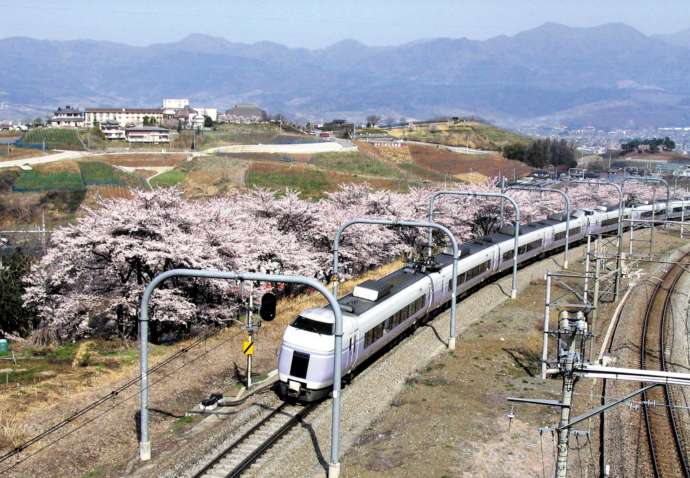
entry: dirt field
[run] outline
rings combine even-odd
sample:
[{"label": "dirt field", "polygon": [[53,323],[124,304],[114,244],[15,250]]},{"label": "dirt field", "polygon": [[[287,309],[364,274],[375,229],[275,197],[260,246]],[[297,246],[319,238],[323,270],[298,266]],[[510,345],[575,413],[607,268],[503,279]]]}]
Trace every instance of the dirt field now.
[{"label": "dirt field", "polygon": [[453,175],[453,176],[470,173],[477,173],[489,177],[496,177],[501,173],[510,177],[514,172],[519,177],[528,173],[533,169],[522,162],[507,160],[497,153],[489,155],[468,155],[451,152],[444,149],[415,145],[410,145],[409,149],[415,164],[438,173]]},{"label": "dirt field", "polygon": [[539,407],[520,407],[511,423],[508,416],[512,408],[506,400],[506,396],[527,396],[553,398],[559,389],[561,383],[553,379],[543,383],[538,376],[541,340],[539,312],[543,309],[543,281],[537,281],[521,292],[517,300],[507,302],[482,318],[462,335],[455,353],[441,355],[416,375],[405,382],[404,391],[392,402],[392,407],[359,438],[354,449],[343,458],[344,477],[416,477],[423,476],[446,477],[542,477],[542,461],[541,448],[543,439],[543,465],[548,472],[553,469],[553,441],[550,433],[540,438],[538,428],[555,424],[556,413]]},{"label": "dirt field", "polygon": [[[533,477],[552,476],[554,471],[554,438],[549,430],[540,435],[539,428],[557,425],[558,415],[553,409],[529,405],[510,406],[506,400],[506,396],[558,399],[562,382],[558,379],[542,381],[539,377],[544,296],[544,280],[533,281],[516,301],[509,301],[485,316],[461,336],[456,354],[443,354],[409,380],[385,415],[360,436],[354,448],[342,460],[345,477],[352,478],[436,476],[441,477]],[[648,476],[642,471],[636,434],[640,421],[640,412],[620,406],[608,422],[620,432],[609,437],[613,455],[609,462],[617,466],[615,476]],[[571,438],[571,452],[569,456],[569,471],[572,476],[595,476],[598,469],[598,422],[594,420],[577,428],[591,431],[592,435]],[[577,386],[575,416],[598,405],[600,381],[580,380]],[[630,355],[631,360],[616,365],[636,367],[634,345],[638,339],[639,329],[619,336],[619,353]],[[596,353],[616,304],[601,304]],[[688,243],[670,235],[657,233],[657,250],[661,253]],[[642,298],[629,301],[624,317],[643,309],[645,294]],[[639,385],[633,382],[620,384],[610,396],[620,396]],[[564,288],[556,288],[559,300],[570,301],[573,296]],[[627,423],[634,430],[625,432],[619,425]],[[582,270],[579,262],[570,269]],[[511,409],[514,415],[512,422],[508,419]],[[551,325],[557,324],[553,313]]]},{"label": "dirt field", "polygon": [[302,197],[316,199],[322,197],[325,192],[337,190],[339,184],[354,183],[366,183],[377,189],[388,189],[398,191],[405,191],[408,187],[408,181],[402,178],[394,179],[377,176],[336,172],[314,167],[308,164],[299,163],[252,162],[246,172],[244,183],[248,186],[256,186],[269,188],[278,191],[283,191],[287,188],[301,191]]},{"label": "dirt field", "polygon": [[10,151],[7,155],[7,145],[0,145],[0,162],[5,161],[28,158],[37,157],[46,155],[47,154],[39,150],[26,148],[22,148],[10,147]]}]

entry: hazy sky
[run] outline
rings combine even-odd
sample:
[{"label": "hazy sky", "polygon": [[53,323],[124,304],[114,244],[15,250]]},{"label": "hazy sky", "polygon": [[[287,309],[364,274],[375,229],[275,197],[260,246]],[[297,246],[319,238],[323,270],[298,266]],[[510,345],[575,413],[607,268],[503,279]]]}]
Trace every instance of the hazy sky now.
[{"label": "hazy sky", "polygon": [[690,6],[687,0],[387,0],[156,0],[121,0],[113,1],[89,0],[0,0],[0,37],[21,36],[61,40],[83,38],[115,41],[138,45],[177,40],[191,33],[203,33],[225,37],[232,41],[249,42],[268,40],[294,46],[321,47],[346,38],[354,38],[371,45],[389,45],[430,37],[464,37],[482,39],[501,34],[512,34],[552,21],[574,26],[588,26],[611,22],[624,22],[648,34],[673,32],[690,28]]}]

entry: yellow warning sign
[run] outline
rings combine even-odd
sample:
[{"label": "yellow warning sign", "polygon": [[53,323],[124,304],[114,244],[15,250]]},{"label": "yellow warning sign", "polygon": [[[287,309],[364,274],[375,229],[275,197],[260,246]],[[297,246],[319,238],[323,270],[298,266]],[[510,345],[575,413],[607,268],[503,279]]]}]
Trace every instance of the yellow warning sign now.
[{"label": "yellow warning sign", "polygon": [[245,355],[253,355],[254,351],[254,342],[249,340],[245,341],[243,341],[243,343],[242,350]]}]

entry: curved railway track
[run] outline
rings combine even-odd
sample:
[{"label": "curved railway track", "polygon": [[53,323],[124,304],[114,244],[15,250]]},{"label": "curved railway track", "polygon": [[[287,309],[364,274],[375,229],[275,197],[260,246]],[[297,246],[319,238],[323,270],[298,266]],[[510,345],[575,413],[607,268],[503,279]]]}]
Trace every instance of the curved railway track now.
[{"label": "curved railway track", "polygon": [[265,452],[315,408],[319,404],[293,404],[284,402],[268,415],[253,426],[236,440],[213,460],[208,463],[202,470],[194,474],[194,478],[222,478],[237,477],[248,471],[252,464]]},{"label": "curved railway track", "polygon": [[[644,418],[648,448],[654,476],[658,478],[681,476],[690,478],[690,471],[684,434],[675,404],[672,391],[668,385],[661,385],[642,394],[643,403],[642,408]],[[682,266],[675,264],[655,286],[645,311],[640,344],[640,368],[647,369],[668,370],[666,355],[667,348],[666,339],[666,319],[671,316],[672,298],[678,282],[684,271]],[[682,259],[687,259],[690,255],[685,255]]]}]

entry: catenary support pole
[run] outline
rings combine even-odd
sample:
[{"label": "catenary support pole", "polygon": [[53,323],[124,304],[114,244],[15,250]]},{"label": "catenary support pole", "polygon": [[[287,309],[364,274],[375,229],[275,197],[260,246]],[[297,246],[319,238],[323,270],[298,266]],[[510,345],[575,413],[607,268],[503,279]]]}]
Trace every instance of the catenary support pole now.
[{"label": "catenary support pole", "polygon": [[622,246],[623,248],[623,223],[625,206],[624,199],[623,186],[607,180],[599,180],[593,181],[582,179],[584,180],[570,181],[566,181],[566,189],[569,183],[576,184],[605,185],[613,187],[617,190],[619,197],[618,205],[619,209],[619,214],[617,232],[617,249],[616,270],[613,295],[613,301],[615,301],[619,295],[621,276]]},{"label": "catenary support pole", "polygon": [[568,270],[569,255],[569,243],[571,204],[569,196],[564,192],[556,189],[531,186],[511,186],[502,190],[502,193],[506,193],[511,190],[535,191],[555,193],[561,196],[564,200],[565,206],[566,224],[564,254],[563,268]]},{"label": "catenary support pole", "polygon": [[339,456],[340,436],[340,411],[341,407],[340,394],[342,371],[342,348],[343,322],[341,310],[336,298],[332,295],[324,285],[314,279],[302,276],[286,275],[278,275],[244,272],[231,272],[207,270],[183,269],[174,269],[157,275],[147,286],[142,297],[139,313],[139,330],[141,375],[140,390],[140,423],[141,429],[139,454],[140,460],[145,461],[151,459],[151,442],[149,434],[148,405],[148,324],[149,320],[148,307],[153,293],[160,284],[173,277],[192,277],[199,278],[296,284],[303,285],[317,290],[328,302],[333,312],[335,325],[334,336],[334,361],[331,439],[331,454],[328,473],[328,478],[338,478],[340,470]]},{"label": "catenary support pole", "polygon": [[[520,216],[520,210],[516,202],[510,197],[504,194],[494,193],[489,193],[470,191],[450,191],[438,191],[432,194],[429,201],[428,212],[428,219],[429,223],[433,223],[434,205],[436,198],[446,195],[471,197],[498,198],[504,199],[510,202],[513,206],[515,217],[515,223],[513,228],[514,232],[514,244],[512,274],[512,283],[511,298],[514,299],[517,297],[517,275],[519,240]],[[428,246],[431,250],[432,242],[432,229],[429,227],[428,238]]]},{"label": "catenary support pole", "polygon": [[541,365],[541,376],[542,380],[546,379],[548,352],[548,343],[549,329],[550,313],[551,291],[551,283],[552,279],[550,274],[546,273],[546,292],[544,311],[543,336],[543,345]]},{"label": "catenary support pole", "polygon": [[337,300],[339,278],[338,274],[339,262],[339,250],[341,238],[343,233],[348,227],[358,224],[381,225],[389,226],[423,228],[435,229],[441,231],[450,239],[453,250],[451,294],[450,328],[448,346],[449,350],[454,350],[456,345],[457,329],[457,272],[458,262],[460,257],[458,244],[452,232],[443,226],[432,222],[407,221],[383,219],[377,219],[362,218],[350,220],[344,223],[340,226],[336,232],[333,249],[333,273],[335,277],[335,281],[333,287],[333,294]]}]

